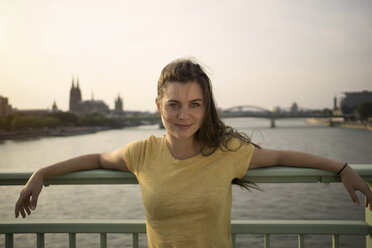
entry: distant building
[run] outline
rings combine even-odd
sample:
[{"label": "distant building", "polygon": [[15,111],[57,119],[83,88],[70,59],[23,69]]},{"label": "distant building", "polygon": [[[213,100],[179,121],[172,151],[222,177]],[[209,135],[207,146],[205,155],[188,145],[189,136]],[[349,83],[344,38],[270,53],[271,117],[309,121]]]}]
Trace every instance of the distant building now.
[{"label": "distant building", "polygon": [[338,108],[337,103],[337,99],[338,98],[334,97],[333,106],[333,110],[337,110]]},{"label": "distant building", "polygon": [[52,112],[58,112],[59,111],[55,101],[54,102],[52,106]]},{"label": "distant building", "polygon": [[123,102],[121,97],[120,96],[119,94],[118,96],[115,100],[115,113],[120,114],[124,113],[123,112]]},{"label": "distant building", "polygon": [[295,101],[290,108],[290,112],[295,113],[297,113],[299,109],[297,104]]},{"label": "distant building", "polygon": [[273,106],[268,109],[272,112],[274,112],[279,113],[283,110],[278,106]]},{"label": "distant building", "polygon": [[95,100],[91,99],[93,100],[83,101],[81,103],[82,109],[82,113],[86,113],[97,112],[101,114],[108,114],[110,111],[108,106],[101,100]]},{"label": "distant building", "polygon": [[10,104],[9,106],[8,100],[9,99],[1,96],[0,97],[0,116],[5,116],[11,113],[12,112],[12,108]]},{"label": "distant building", "polygon": [[79,85],[79,79],[77,79],[77,83],[76,88],[74,84],[74,80],[72,77],[72,85],[70,91],[70,97],[69,110],[73,112],[80,112],[82,111],[82,107],[81,103],[82,101],[81,91]]},{"label": "distant building", "polygon": [[341,109],[343,114],[353,114],[356,108],[361,104],[367,102],[372,102],[372,92],[366,91],[363,91],[359,92],[344,92],[345,96],[342,100],[341,103]]},{"label": "distant building", "polygon": [[74,78],[72,78],[72,85],[70,91],[70,101],[69,110],[77,114],[84,114],[93,112],[97,112],[101,114],[106,115],[110,113],[109,106],[101,100],[93,100],[93,95],[91,100],[84,101],[82,100],[82,96],[79,84],[79,80],[77,77],[76,87],[74,83]]}]

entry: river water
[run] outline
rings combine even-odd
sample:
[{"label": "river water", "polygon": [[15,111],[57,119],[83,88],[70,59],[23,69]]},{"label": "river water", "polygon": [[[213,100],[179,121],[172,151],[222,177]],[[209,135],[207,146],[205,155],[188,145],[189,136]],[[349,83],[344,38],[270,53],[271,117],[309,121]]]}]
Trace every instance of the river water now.
[{"label": "river water", "polygon": [[[232,219],[309,219],[364,220],[364,207],[355,207],[341,184],[261,184],[260,186],[264,191],[247,192],[233,185],[233,196]],[[325,127],[325,126],[307,124],[303,119],[277,121],[277,128],[271,129],[269,121],[263,119],[242,118],[238,119],[225,119],[226,123],[251,136],[254,142],[269,148],[299,150],[354,164],[372,163],[372,154],[371,150],[372,132],[363,130]],[[44,219],[60,220],[71,219],[144,219],[145,216],[138,185],[98,185],[72,186],[55,186],[45,187],[40,195],[37,209],[27,218],[31,220]],[[0,171],[33,171],[41,167],[82,154],[111,151],[131,141],[148,137],[150,134],[161,135],[166,133],[155,126],[143,126],[116,130],[110,130],[86,135],[67,137],[48,137],[23,140],[0,141]],[[14,208],[21,186],[0,186],[0,220],[14,220]],[[237,235],[237,247],[263,247],[263,235]],[[297,247],[297,235],[271,235],[271,247]],[[131,235],[123,234],[108,234],[108,247],[131,247]],[[47,234],[45,239],[46,247],[68,247],[68,234]],[[77,247],[99,247],[99,234],[77,234]],[[306,247],[331,247],[331,236],[305,236]],[[36,234],[31,234],[15,235],[15,247],[36,247]],[[365,246],[365,238],[356,236],[341,236],[341,247],[357,248]],[[140,247],[146,247],[146,237],[144,233],[140,238]],[[0,247],[4,247],[4,234],[0,238]],[[363,200],[362,194],[358,194],[361,201]]]}]

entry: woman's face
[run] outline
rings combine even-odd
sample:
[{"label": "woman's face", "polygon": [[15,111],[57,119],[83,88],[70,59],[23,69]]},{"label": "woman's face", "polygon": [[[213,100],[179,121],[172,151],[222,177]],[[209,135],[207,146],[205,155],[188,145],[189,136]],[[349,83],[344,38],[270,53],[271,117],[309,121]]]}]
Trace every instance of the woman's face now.
[{"label": "woman's face", "polygon": [[168,82],[164,89],[164,93],[162,99],[156,99],[157,107],[162,119],[163,124],[167,131],[170,138],[183,139],[193,139],[195,134],[199,129],[203,121],[204,109],[204,102],[202,89],[200,85],[196,82],[183,83],[177,82]]}]

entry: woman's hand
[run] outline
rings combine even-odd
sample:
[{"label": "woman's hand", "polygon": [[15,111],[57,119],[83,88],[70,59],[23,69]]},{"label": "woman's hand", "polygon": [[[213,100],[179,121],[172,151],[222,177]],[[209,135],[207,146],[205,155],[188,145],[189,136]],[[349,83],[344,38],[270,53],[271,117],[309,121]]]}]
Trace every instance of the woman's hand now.
[{"label": "woman's hand", "polygon": [[19,198],[15,206],[15,217],[18,218],[20,212],[23,218],[27,217],[26,216],[26,211],[29,216],[31,214],[31,210],[35,210],[35,209],[37,205],[37,200],[43,186],[43,178],[37,170],[30,178],[22,190],[21,190]]},{"label": "woman's hand", "polygon": [[114,169],[128,171],[128,169],[122,154],[124,154],[124,146],[116,151],[99,154],[89,154],[80,156],[57,163],[37,170],[30,178],[27,183],[21,191],[20,195],[15,207],[15,217],[17,218],[20,212],[24,219],[26,216],[26,212],[29,216],[32,210],[36,209],[38,197],[42,189],[44,178],[48,178],[73,172],[100,168],[109,169]]},{"label": "woman's hand", "polygon": [[372,212],[372,193],[369,187],[368,183],[365,182],[350,166],[346,166],[344,170],[340,173],[341,179],[352,200],[357,207],[360,203],[355,191],[359,191],[363,193],[366,197],[365,201],[365,205],[366,209],[369,205],[369,208]]}]

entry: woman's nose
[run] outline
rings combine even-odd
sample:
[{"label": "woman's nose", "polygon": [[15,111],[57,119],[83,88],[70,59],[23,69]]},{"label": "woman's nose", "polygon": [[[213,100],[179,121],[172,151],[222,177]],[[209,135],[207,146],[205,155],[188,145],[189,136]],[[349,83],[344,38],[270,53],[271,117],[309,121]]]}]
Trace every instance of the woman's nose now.
[{"label": "woman's nose", "polygon": [[180,119],[184,119],[190,117],[190,110],[187,108],[183,108],[183,109],[176,111],[178,112],[177,117]]}]

